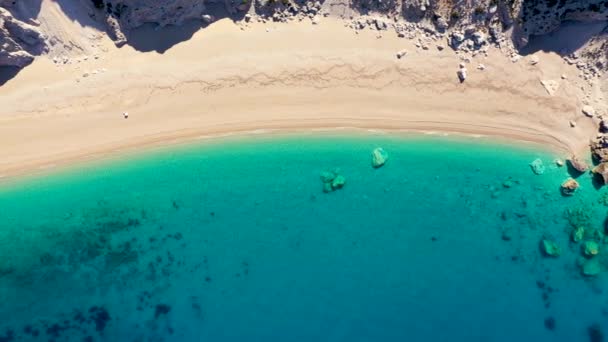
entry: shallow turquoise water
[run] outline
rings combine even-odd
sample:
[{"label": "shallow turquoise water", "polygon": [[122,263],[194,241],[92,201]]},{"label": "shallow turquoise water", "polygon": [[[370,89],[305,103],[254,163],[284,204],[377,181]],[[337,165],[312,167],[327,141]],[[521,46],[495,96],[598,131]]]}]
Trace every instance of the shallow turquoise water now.
[{"label": "shallow turquoise water", "polygon": [[[9,341],[539,341],[600,341],[601,327],[607,323],[606,277],[583,278],[577,264],[581,247],[569,241],[570,222],[566,210],[579,210],[587,216],[585,227],[603,230],[606,207],[599,200],[605,191],[594,188],[588,175],[578,177],[582,189],[571,198],[560,196],[559,186],[568,176],[567,170],[553,164],[555,156],[532,146],[509,147],[481,139],[469,140],[452,138],[359,134],[346,136],[302,135],[229,139],[155,151],[3,184],[0,193],[0,342]],[[323,194],[320,172],[338,168],[348,181],[343,189]],[[554,238],[564,250],[559,258],[545,258],[539,251],[539,240],[547,235]],[[387,164],[378,170],[371,167],[370,152],[380,145],[391,155]],[[544,161],[546,173],[534,176],[528,164],[538,157]]]}]

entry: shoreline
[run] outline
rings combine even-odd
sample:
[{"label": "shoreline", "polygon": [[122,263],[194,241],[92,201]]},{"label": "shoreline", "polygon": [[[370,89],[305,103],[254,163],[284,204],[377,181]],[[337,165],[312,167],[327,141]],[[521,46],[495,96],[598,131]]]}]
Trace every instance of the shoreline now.
[{"label": "shoreline", "polygon": [[159,137],[133,144],[118,146],[101,151],[93,151],[65,159],[20,166],[0,174],[0,185],[24,180],[30,177],[38,177],[58,172],[68,171],[73,168],[85,167],[100,163],[111,162],[141,155],[202,144],[219,144],[224,143],[223,138],[232,141],[260,136],[267,139],[297,137],[330,137],[387,135],[404,139],[419,137],[431,137],[442,140],[456,139],[476,144],[486,142],[494,144],[507,146],[517,149],[532,149],[551,153],[557,156],[561,156],[568,152],[567,147],[554,137],[535,135],[511,134],[499,134],[493,133],[487,134],[487,131],[469,129],[465,130],[448,129],[438,126],[422,128],[377,127],[319,126],[301,127],[295,128],[263,128],[207,132],[192,132],[187,134]]},{"label": "shoreline", "polygon": [[[0,89],[3,105],[0,109],[0,174],[5,179],[85,160],[97,159],[125,150],[135,150],[174,141],[188,141],[200,136],[263,130],[296,131],[342,127],[366,129],[458,132],[539,143],[564,154],[564,159],[573,154],[588,156],[588,141],[597,129],[594,121],[582,115],[579,108],[585,95],[576,80],[576,68],[568,65],[556,54],[539,52],[543,62],[533,65],[523,60],[515,63],[493,47],[486,56],[479,55],[468,61],[469,75],[464,83],[459,82],[456,73],[463,58],[453,51],[418,49],[414,43],[388,34],[380,39],[372,31],[355,34],[338,20],[327,18],[319,25],[296,23],[268,25],[257,23],[244,31],[227,20],[217,22],[163,54],[139,52],[128,46],[118,49],[108,39],[105,54],[73,64],[57,66],[43,56]],[[540,83],[546,79],[560,79],[559,88],[551,95]],[[395,58],[395,52],[408,50],[406,58]],[[128,120],[121,117],[124,111],[130,113]],[[474,67],[483,63],[484,71]]]}]

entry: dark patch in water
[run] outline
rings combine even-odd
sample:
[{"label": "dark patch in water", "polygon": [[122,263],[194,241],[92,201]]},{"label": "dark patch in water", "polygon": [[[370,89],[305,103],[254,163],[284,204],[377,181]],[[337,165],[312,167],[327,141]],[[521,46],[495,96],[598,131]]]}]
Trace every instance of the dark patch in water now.
[{"label": "dark patch in water", "polygon": [[111,318],[109,314],[105,308],[101,307],[94,306],[89,309],[89,313],[91,314],[90,319],[94,322],[96,331],[100,333],[103,332]]},{"label": "dark patch in water", "polygon": [[544,320],[544,324],[545,328],[551,331],[555,330],[556,323],[554,318],[552,317],[548,317]]},{"label": "dark patch in water", "polygon": [[0,336],[0,342],[9,342],[14,341],[15,337],[14,331],[11,329],[7,329],[5,333],[5,334]]},{"label": "dark patch in water", "polygon": [[154,315],[155,319],[160,318],[158,317],[166,315],[170,312],[171,308],[169,305],[165,304],[158,304],[155,309],[155,313]]},{"label": "dark patch in water", "polygon": [[592,342],[603,342],[604,340],[604,336],[599,324],[592,324],[592,325],[588,327],[587,332],[589,337],[589,341]]}]

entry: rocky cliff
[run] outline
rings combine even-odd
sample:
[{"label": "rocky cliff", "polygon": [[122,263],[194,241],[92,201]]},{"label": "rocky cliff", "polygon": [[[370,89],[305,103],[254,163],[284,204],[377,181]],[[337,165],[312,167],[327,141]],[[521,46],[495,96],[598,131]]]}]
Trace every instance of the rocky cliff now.
[{"label": "rocky cliff", "polygon": [[[91,16],[104,23],[108,32],[117,45],[128,43],[130,31],[146,23],[158,24],[160,28],[167,25],[179,25],[186,20],[195,19],[208,23],[225,16],[237,20],[285,21],[311,19],[314,25],[316,15],[334,15],[350,21],[355,30],[361,29],[394,30],[402,37],[414,38],[416,33],[423,32],[437,39],[447,38],[450,46],[455,50],[474,51],[481,49],[488,44],[495,44],[505,49],[522,49],[527,45],[531,36],[545,34],[556,30],[564,21],[608,21],[608,0],[352,0],[335,0],[317,1],[295,0],[82,0],[81,5],[86,6]],[[2,48],[0,52],[0,65],[26,65],[32,58],[32,50],[42,44],[44,35],[33,26],[15,19],[10,12],[12,1],[0,0],[0,40]],[[579,54],[585,61],[593,64],[593,71],[604,71],[608,69],[607,56],[608,32],[592,38],[592,44],[582,47]]]},{"label": "rocky cliff", "polygon": [[16,19],[11,11],[13,2],[0,2],[0,65],[9,66],[24,67],[33,61],[34,55],[43,51],[45,44],[45,36],[34,26],[28,23]]}]

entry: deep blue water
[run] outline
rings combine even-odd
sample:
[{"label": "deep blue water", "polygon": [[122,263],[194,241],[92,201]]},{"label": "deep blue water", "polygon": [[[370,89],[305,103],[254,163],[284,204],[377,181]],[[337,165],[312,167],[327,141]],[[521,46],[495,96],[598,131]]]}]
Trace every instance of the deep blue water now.
[{"label": "deep blue water", "polygon": [[[578,177],[582,188],[572,197],[561,196],[558,186],[569,177],[567,169],[555,166],[555,155],[536,146],[508,146],[484,140],[413,136],[351,134],[347,135],[301,135],[229,139],[152,151],[0,184],[0,341],[579,341],[600,341],[608,319],[607,281],[604,274],[591,278],[580,275],[580,244],[569,242],[572,223],[599,232],[601,269],[606,265],[603,248],[604,190],[593,187],[589,174]],[[324,194],[320,172],[337,169],[347,179],[344,188]],[[563,250],[559,258],[546,258],[538,248],[542,237],[554,239]],[[391,158],[378,170],[371,167],[371,150],[383,146]],[[544,162],[546,173],[536,176],[528,165],[538,157]]]}]

